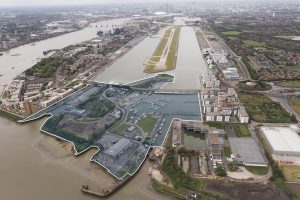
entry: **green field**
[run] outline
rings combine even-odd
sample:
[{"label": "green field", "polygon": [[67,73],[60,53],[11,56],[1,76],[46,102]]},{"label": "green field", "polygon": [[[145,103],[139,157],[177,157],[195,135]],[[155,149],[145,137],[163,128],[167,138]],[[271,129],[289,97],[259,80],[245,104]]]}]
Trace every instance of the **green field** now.
[{"label": "green field", "polygon": [[233,40],[238,40],[238,37],[232,36],[228,36],[228,39]]},{"label": "green field", "polygon": [[115,109],[115,104],[109,100],[104,98],[102,99],[101,99],[98,97],[93,97],[91,98],[85,102],[84,102],[78,106],[78,108],[83,109],[85,109],[88,113],[88,115],[86,116],[93,118],[98,118],[102,117],[110,112]]},{"label": "green field", "polygon": [[227,129],[229,131],[233,129],[237,137],[249,137],[251,136],[251,132],[248,130],[247,125],[239,123],[231,123],[213,122],[209,122],[207,123],[210,127],[214,127],[220,129],[224,129],[226,133]]},{"label": "green field", "polygon": [[283,81],[281,82],[280,82],[275,83],[280,86],[287,87],[300,87],[300,81]]},{"label": "green field", "polygon": [[244,124],[234,124],[233,127],[235,132],[238,138],[239,137],[250,137],[251,135],[251,134],[246,125]]},{"label": "green field", "polygon": [[182,189],[174,188],[172,188],[162,184],[159,182],[153,179],[152,180],[152,185],[153,187],[156,191],[164,193],[168,195],[173,196],[180,199],[184,199],[186,197],[187,191]]},{"label": "green field", "polygon": [[171,44],[169,49],[167,58],[166,63],[167,69],[170,70],[175,69],[176,61],[177,48],[179,40],[180,34],[180,29],[181,31],[180,27],[177,27],[175,30],[174,35],[172,39]]},{"label": "green field", "polygon": [[292,165],[281,165],[280,167],[282,170],[285,176],[288,181],[300,183],[300,166]]},{"label": "green field", "polygon": [[47,78],[55,76],[56,71],[60,64],[60,58],[56,57],[50,57],[48,58],[44,58],[39,62],[32,67],[26,70],[25,73],[28,76],[34,76],[42,78]]},{"label": "green field", "polygon": [[169,37],[171,32],[171,28],[170,28],[166,30],[164,34],[163,38],[161,38],[159,45],[158,45],[153,54],[150,60],[151,61],[155,62],[159,62],[161,55],[162,55],[167,43]]},{"label": "green field", "polygon": [[142,128],[145,133],[149,133],[153,130],[154,126],[158,119],[152,116],[149,116],[145,117],[145,118],[138,121],[137,125]]},{"label": "green field", "polygon": [[231,151],[230,147],[224,147],[224,153],[225,157],[230,157],[232,152]]},{"label": "green field", "polygon": [[284,66],[280,67],[281,69],[287,71],[296,72],[300,73],[300,65],[296,65],[292,66]]},{"label": "green field", "polygon": [[263,95],[253,94],[252,93],[240,92],[239,95],[240,101],[244,104],[245,108],[251,119],[257,122],[266,123],[293,123],[296,121],[295,120],[287,111],[283,109],[279,103],[273,101],[269,98]]},{"label": "green field", "polygon": [[252,166],[245,166],[246,169],[250,172],[257,175],[266,175],[268,172],[268,167]]},{"label": "green field", "polygon": [[300,115],[300,97],[293,97],[289,99],[289,103],[294,110]]},{"label": "green field", "polygon": [[252,40],[244,40],[242,41],[245,46],[252,48],[258,47],[262,47],[266,45],[265,44],[264,42],[260,42]]},{"label": "green field", "polygon": [[223,35],[228,36],[237,36],[241,34],[243,32],[235,31],[225,31],[227,32],[222,32]]},{"label": "green field", "polygon": [[130,125],[122,123],[112,128],[111,131],[112,133],[119,134],[128,129]]}]

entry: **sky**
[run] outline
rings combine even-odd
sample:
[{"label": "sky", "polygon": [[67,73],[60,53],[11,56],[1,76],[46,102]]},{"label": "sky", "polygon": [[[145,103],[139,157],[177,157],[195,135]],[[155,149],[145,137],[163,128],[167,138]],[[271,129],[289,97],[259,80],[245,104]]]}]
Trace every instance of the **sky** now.
[{"label": "sky", "polygon": [[[122,3],[127,2],[131,3],[142,2],[161,2],[162,0],[4,0],[0,0],[0,7],[4,7],[27,6],[39,6],[58,5],[80,5],[95,4],[99,4],[118,3]],[[168,2],[173,1],[179,1],[177,0],[163,0],[164,1]]]},{"label": "sky", "polygon": [[[167,2],[182,1],[186,1],[184,0],[0,0],[0,7],[17,7],[22,6],[20,7],[26,6],[30,7],[31,6],[41,6],[68,5],[81,5],[96,4],[100,4],[121,3],[134,3],[151,2],[149,3],[156,2]],[[219,0],[222,1],[238,1],[242,2],[261,1],[267,1],[265,0]],[[279,0],[267,0],[270,1],[281,1]],[[291,1],[300,1],[298,0],[288,0]],[[281,0],[283,2],[287,0]],[[201,1],[199,0],[194,0],[197,1]],[[210,1],[211,0],[206,0],[208,1]],[[204,1],[206,1],[205,0],[201,0]]]}]

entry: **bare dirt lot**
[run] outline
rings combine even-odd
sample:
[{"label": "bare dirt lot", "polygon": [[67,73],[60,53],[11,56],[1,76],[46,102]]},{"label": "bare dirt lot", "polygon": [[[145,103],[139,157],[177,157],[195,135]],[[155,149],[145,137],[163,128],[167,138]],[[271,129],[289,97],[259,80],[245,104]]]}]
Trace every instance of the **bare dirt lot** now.
[{"label": "bare dirt lot", "polygon": [[205,191],[220,195],[226,198],[240,200],[240,199],[247,200],[267,200],[265,199],[279,200],[288,199],[285,194],[282,193],[271,184],[263,184],[237,183],[233,183],[221,181],[219,182],[211,182],[207,184],[204,188]]},{"label": "bare dirt lot", "polygon": [[115,119],[114,117],[107,115],[106,115],[101,118],[102,119],[96,119],[98,120],[92,119],[95,121],[80,121],[72,116],[64,116],[62,120],[61,120],[59,124],[61,127],[63,129],[69,132],[70,133],[72,133],[79,137],[86,139],[87,139],[92,136],[92,135],[95,130],[99,130],[104,129],[105,125],[105,124],[109,124],[113,122]]}]

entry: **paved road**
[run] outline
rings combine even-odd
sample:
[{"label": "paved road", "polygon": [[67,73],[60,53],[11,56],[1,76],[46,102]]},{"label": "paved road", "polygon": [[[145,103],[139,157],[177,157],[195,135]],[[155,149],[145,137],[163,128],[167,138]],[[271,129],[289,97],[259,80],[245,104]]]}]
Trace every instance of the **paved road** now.
[{"label": "paved road", "polygon": [[235,61],[236,60],[239,67],[243,75],[243,78],[246,80],[251,80],[251,77],[246,66],[242,60],[241,57],[236,54],[224,41],[219,35],[214,32],[213,32],[215,37],[217,38],[220,43],[227,52],[231,54],[231,55],[235,57]]},{"label": "paved road", "polygon": [[280,103],[280,105],[284,108],[285,108],[286,111],[292,115],[294,115],[299,123],[300,120],[300,117],[298,113],[295,111],[294,110],[289,104],[287,97],[278,97],[270,96],[266,95],[274,101]]},{"label": "paved road", "polygon": [[[266,156],[265,155],[264,147],[257,136],[257,134],[256,129],[259,124],[256,122],[252,121],[249,125],[248,123],[248,128],[252,135],[252,137],[258,145],[259,149],[261,152],[261,153],[266,161],[268,162],[268,160]],[[268,174],[261,179],[259,180],[255,180],[252,182],[264,182],[268,180],[272,177],[273,173],[272,169],[270,166],[269,169]]]}]

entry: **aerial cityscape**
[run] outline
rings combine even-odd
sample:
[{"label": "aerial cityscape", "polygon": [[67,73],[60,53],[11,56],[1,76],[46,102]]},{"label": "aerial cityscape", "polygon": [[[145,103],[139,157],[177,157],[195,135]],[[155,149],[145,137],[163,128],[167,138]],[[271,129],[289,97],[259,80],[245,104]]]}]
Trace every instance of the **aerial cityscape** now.
[{"label": "aerial cityscape", "polygon": [[208,200],[300,200],[300,1],[260,0],[218,0],[204,1],[164,0],[160,1],[140,0],[59,1],[15,0],[9,2],[0,0],[0,149],[0,189],[1,199],[49,200],[54,199],[78,200],[89,199],[109,199],[154,200],[167,199]]}]

